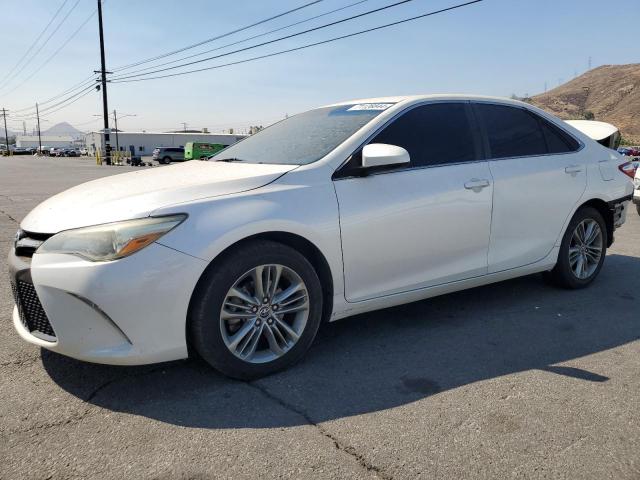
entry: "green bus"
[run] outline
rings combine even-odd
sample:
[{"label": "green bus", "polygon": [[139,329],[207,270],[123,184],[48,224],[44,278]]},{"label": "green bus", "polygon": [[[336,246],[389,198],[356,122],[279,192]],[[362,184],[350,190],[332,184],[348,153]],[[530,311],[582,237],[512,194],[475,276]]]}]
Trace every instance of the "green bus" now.
[{"label": "green bus", "polygon": [[184,155],[185,160],[201,159],[205,159],[215,154],[226,147],[225,145],[212,143],[189,142],[185,144]]}]

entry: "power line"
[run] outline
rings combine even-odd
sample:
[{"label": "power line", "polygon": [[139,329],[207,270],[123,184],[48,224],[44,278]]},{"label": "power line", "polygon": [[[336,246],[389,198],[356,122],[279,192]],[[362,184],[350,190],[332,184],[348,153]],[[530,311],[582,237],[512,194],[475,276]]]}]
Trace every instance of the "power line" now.
[{"label": "power line", "polygon": [[[340,40],[387,28],[412,21],[468,6],[474,4],[481,2],[485,0],[473,0],[464,3],[414,16],[398,21],[340,36],[321,41],[311,43],[301,46],[237,61],[196,69],[170,74],[146,77],[144,78],[124,79],[125,77],[113,81],[113,83],[122,83],[137,82],[149,80],[179,76],[194,73],[222,68],[280,55],[301,50],[312,47],[330,43]],[[135,75],[137,77],[142,75]]]},{"label": "power line", "polygon": [[15,70],[32,50],[42,37],[49,27],[53,22],[60,12],[64,7],[69,0],[64,0],[60,7],[58,9],[45,27],[40,33],[27,50],[18,61],[6,74],[0,81],[0,85],[9,77],[12,75]]},{"label": "power line", "polygon": [[[93,84],[94,75],[92,74],[76,84],[60,93],[46,100],[38,103],[41,105],[46,104],[76,90],[77,89],[89,84]],[[54,54],[47,59],[43,65],[48,63],[61,49],[68,44],[71,39],[75,37],[75,36],[93,16],[97,12],[97,8],[91,14],[64,43]],[[31,106],[13,110],[16,112],[20,112],[34,109]],[[103,5],[108,1],[104,0]],[[35,71],[41,70],[39,68]]]},{"label": "power line", "polygon": [[[38,103],[40,105],[46,104],[78,89],[86,85],[94,83],[94,73],[80,82],[76,84],[62,92],[46,100]],[[30,106],[31,107],[26,107],[19,109],[14,109],[13,112],[19,112],[31,110],[35,108]]]},{"label": "power line", "polygon": [[[64,104],[83,93],[89,90],[94,90],[94,85],[90,85],[76,93],[66,98],[61,101],[49,106],[49,107],[44,108],[40,108],[40,113],[45,113],[59,106]],[[41,105],[40,101],[38,105]],[[24,114],[27,115],[29,114]]]},{"label": "power line", "polygon": [[[56,103],[45,108],[44,109],[40,108],[40,112],[45,112],[49,110],[53,109],[69,101],[88,90],[94,88],[94,85],[90,85],[73,94],[59,102]],[[21,119],[27,118],[32,116],[36,113],[34,108],[31,112],[25,112],[15,116],[16,118]],[[37,103],[40,105],[40,102]]]},{"label": "power line", "polygon": [[118,79],[127,79],[152,74],[184,67],[231,55],[237,53],[264,46],[323,29],[366,16],[404,4],[408,3],[415,0],[400,0],[400,1],[355,15],[302,31],[246,47],[229,52],[182,64],[150,71],[145,74],[138,74],[130,75],[128,74],[112,77]]},{"label": "power line", "polygon": [[61,44],[59,48],[54,51],[46,60],[27,77],[20,83],[16,86],[10,90],[4,93],[5,96],[11,93],[19,88],[31,79],[35,75],[41,71],[42,71],[45,66],[72,40],[91,19],[96,13],[97,9],[90,14],[70,36]]},{"label": "power line", "polygon": [[342,7],[337,8],[321,14],[315,15],[306,19],[299,21],[262,33],[255,35],[233,42],[214,48],[166,62],[128,72],[127,75],[134,73],[142,72],[163,66],[173,64],[187,59],[196,57],[242,43],[258,38],[263,37],[288,28],[315,20],[333,13],[347,9],[371,0],[360,0]]},{"label": "power line", "polygon": [[51,116],[52,114],[57,112],[65,108],[91,93],[92,93],[92,90],[88,90],[82,95],[78,97],[72,101],[54,110],[48,111],[44,117],[46,118]]},{"label": "power line", "polygon": [[170,52],[119,67],[115,68],[114,71],[119,71],[154,61],[163,58],[203,45],[227,36],[237,33],[273,20],[308,7],[321,2],[324,0],[315,0],[300,6],[254,23],[234,30],[196,43]]},{"label": "power line", "polygon": [[[91,124],[99,121],[101,119],[99,118],[95,118],[89,121],[78,123],[74,123],[72,126],[76,127]],[[101,118],[101,115],[100,116]]]},{"label": "power line", "polygon": [[[14,78],[20,74],[26,67],[42,50],[52,37],[59,29],[76,7],[79,4],[80,0],[76,0],[76,1],[71,8],[64,17],[37,50],[22,66],[14,75],[7,80],[9,83],[13,77]],[[6,81],[5,84],[2,88],[7,85]]]},{"label": "power line", "polygon": [[[44,109],[39,109],[39,113],[44,113],[47,115],[54,112],[59,110],[73,103],[78,99],[83,97],[85,93],[86,94],[90,93],[90,91],[94,89],[94,85],[90,85],[79,92],[72,95],[59,102],[48,107]],[[15,118],[20,120],[32,118],[32,116],[37,112],[33,111],[19,116],[15,116]]]}]

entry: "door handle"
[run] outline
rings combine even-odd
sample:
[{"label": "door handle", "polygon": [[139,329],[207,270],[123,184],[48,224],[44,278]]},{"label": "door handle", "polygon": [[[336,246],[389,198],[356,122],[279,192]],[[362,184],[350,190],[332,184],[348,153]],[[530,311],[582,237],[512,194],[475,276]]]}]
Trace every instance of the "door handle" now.
[{"label": "door handle", "polygon": [[475,178],[470,180],[464,184],[465,189],[474,190],[472,191],[478,192],[484,188],[489,186],[490,184],[489,180],[483,179],[475,179]]},{"label": "door handle", "polygon": [[582,166],[578,165],[570,165],[565,168],[565,173],[572,174],[576,174],[582,171]]}]

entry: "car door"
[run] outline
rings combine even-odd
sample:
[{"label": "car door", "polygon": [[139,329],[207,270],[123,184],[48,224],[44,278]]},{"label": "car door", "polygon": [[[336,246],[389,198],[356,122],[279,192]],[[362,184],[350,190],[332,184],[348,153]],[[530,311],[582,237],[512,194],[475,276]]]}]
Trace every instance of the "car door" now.
[{"label": "car door", "polygon": [[473,102],[474,110],[483,132],[489,165],[494,182],[493,195],[493,209],[489,255],[489,273],[515,268],[533,263],[542,259],[550,253],[561,233],[562,227],[586,188],[586,166],[580,152],[581,144],[564,130],[526,108],[513,105]]},{"label": "car door", "polygon": [[487,162],[482,159],[479,136],[475,132],[467,102],[422,104],[403,113],[367,142],[390,144],[405,148],[411,157],[409,165],[372,172],[365,176],[359,176],[357,168],[361,163],[361,149],[334,175],[334,184],[339,205],[346,299],[354,302],[482,275],[486,273],[490,226],[492,194],[492,181]]}]

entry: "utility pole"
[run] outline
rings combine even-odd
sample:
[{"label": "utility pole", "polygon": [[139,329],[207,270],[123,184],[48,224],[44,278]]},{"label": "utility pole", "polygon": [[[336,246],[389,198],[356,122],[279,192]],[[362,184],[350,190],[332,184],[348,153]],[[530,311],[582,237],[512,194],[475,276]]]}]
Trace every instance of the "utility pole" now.
[{"label": "utility pole", "polygon": [[38,106],[38,103],[36,103],[37,124],[38,135],[39,143],[39,150],[41,156],[42,154],[42,146],[41,137],[40,122]]},{"label": "utility pole", "polygon": [[27,135],[26,130],[26,121],[21,122],[23,123],[23,135],[25,136]]},{"label": "utility pole", "polygon": [[119,142],[118,133],[117,116],[115,108],[113,112],[114,118],[115,135],[116,143],[116,151],[119,152]]},{"label": "utility pole", "polygon": [[186,134],[187,127],[187,123],[185,122],[181,122],[183,126],[183,130]]},{"label": "utility pole", "polygon": [[109,133],[109,120],[107,94],[107,82],[106,77],[107,73],[106,68],[104,44],[102,9],[102,0],[97,0],[98,6],[99,36],[100,42],[101,64],[101,81],[103,100],[104,137],[105,149],[105,161],[107,165],[111,165],[111,157],[110,153],[111,151]]},{"label": "utility pole", "polygon": [[[114,122],[115,137],[116,145],[116,151],[120,152],[119,145],[118,124],[118,119],[117,112],[114,108],[113,112]],[[125,114],[120,116],[120,118],[133,117],[138,115],[136,114]],[[95,115],[93,116],[100,117],[100,115],[99,115]]]},{"label": "utility pole", "polygon": [[5,141],[6,151],[7,149],[7,154],[8,156],[10,152],[8,134],[6,120],[6,111],[3,107],[2,112],[4,120]]}]

